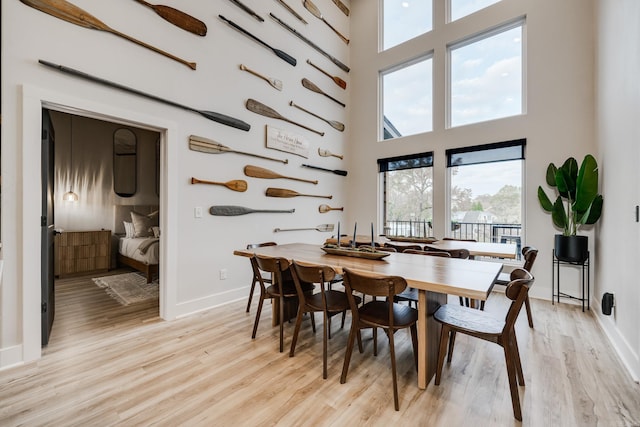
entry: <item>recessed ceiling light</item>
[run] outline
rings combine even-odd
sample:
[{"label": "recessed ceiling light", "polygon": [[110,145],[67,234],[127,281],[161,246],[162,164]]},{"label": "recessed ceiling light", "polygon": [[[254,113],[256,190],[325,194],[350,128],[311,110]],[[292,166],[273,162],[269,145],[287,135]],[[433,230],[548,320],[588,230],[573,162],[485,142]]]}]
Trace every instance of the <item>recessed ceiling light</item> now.
[{"label": "recessed ceiling light", "polygon": [[409,2],[405,2],[407,1],[403,2],[402,3],[402,7],[407,8],[409,7]]}]

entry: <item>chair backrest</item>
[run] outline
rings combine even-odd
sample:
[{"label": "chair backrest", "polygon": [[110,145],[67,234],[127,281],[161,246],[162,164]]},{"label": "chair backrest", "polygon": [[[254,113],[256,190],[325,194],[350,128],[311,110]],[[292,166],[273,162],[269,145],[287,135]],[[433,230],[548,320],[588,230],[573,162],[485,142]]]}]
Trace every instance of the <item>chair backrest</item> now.
[{"label": "chair backrest", "polygon": [[521,268],[515,268],[510,275],[510,281],[505,290],[505,294],[512,302],[506,316],[505,325],[503,331],[504,332],[514,327],[516,319],[527,296],[529,288],[534,283],[534,278],[532,274],[526,270]]},{"label": "chair backrest", "polygon": [[381,251],[396,253],[397,251],[396,249],[392,247],[383,246],[381,247],[376,247],[376,250]]},{"label": "chair backrest", "polygon": [[452,258],[468,259],[470,256],[469,250],[465,249],[450,249],[445,252],[449,253]]},{"label": "chair backrest", "polygon": [[422,250],[421,246],[416,244],[414,245],[396,245],[391,243],[385,242],[384,245],[386,247],[390,247],[396,249],[397,252],[403,252],[407,250]]},{"label": "chair backrest", "polygon": [[324,265],[307,264],[293,260],[292,263],[293,271],[299,280],[310,283],[318,283],[323,284],[334,280],[336,273],[332,267]]},{"label": "chair backrest", "polygon": [[467,242],[477,242],[477,240],[475,239],[462,239],[447,237],[444,237],[442,240],[462,241]]},{"label": "chair backrest", "polygon": [[[290,263],[286,258],[278,257],[270,257],[257,254],[254,254],[253,259],[257,268],[260,270],[271,273],[273,278],[275,279],[274,283],[279,287],[285,282],[290,282],[291,279],[289,271]],[[260,274],[259,276],[259,280],[262,287],[264,287],[264,282]],[[287,272],[286,277],[283,273]]]},{"label": "chair backrest", "polygon": [[249,244],[247,245],[247,249],[253,249],[261,247],[271,246],[275,246],[278,244],[275,242],[269,241],[271,242],[266,242]]},{"label": "chair backrest", "polygon": [[424,255],[428,256],[447,257],[451,257],[451,256],[448,252],[444,251],[434,251],[428,250],[430,251],[418,250],[406,250],[402,253],[415,254]]},{"label": "chair backrest", "polygon": [[534,263],[538,253],[538,250],[534,247],[530,246],[526,246],[522,248],[522,254],[525,261],[523,267],[526,271],[531,272]]}]

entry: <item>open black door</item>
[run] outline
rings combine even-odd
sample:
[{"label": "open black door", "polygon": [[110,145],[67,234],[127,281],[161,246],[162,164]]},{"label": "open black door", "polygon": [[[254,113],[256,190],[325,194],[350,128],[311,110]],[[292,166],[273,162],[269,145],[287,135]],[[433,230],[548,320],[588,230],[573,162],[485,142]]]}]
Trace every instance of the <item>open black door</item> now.
[{"label": "open black door", "polygon": [[48,109],[42,109],[42,154],[41,158],[42,182],[41,249],[41,313],[42,346],[47,345],[53,323],[55,310],[54,277],[54,164],[54,149],[55,135]]}]

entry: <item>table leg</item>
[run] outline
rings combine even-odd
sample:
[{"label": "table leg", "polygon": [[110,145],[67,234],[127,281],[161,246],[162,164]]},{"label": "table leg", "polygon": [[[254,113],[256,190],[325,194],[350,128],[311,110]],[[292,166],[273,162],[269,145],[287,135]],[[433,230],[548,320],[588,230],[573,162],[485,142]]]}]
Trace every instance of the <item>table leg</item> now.
[{"label": "table leg", "polygon": [[421,389],[426,389],[428,384],[434,376],[436,371],[441,325],[434,319],[433,315],[439,307],[447,302],[447,295],[439,293],[419,290],[418,299],[418,387]]}]

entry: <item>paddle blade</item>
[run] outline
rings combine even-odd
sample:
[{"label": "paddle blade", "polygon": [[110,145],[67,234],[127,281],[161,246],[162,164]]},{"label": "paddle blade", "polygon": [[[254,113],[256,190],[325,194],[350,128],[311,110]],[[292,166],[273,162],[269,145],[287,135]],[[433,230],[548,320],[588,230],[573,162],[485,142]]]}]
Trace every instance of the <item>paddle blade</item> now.
[{"label": "paddle blade", "polygon": [[244,192],[248,189],[248,185],[246,181],[242,180],[234,180],[223,183],[226,187],[234,191],[240,192]]},{"label": "paddle blade", "polygon": [[316,230],[322,232],[332,232],[334,229],[334,224],[322,224],[317,227]]},{"label": "paddle blade", "polygon": [[247,109],[255,113],[268,117],[276,119],[283,119],[284,117],[280,115],[277,111],[265,105],[260,102],[253,99],[248,99],[245,105]]},{"label": "paddle blade", "polygon": [[272,51],[279,57],[288,63],[293,66],[297,66],[297,60],[291,56],[284,52],[278,49],[273,48]]},{"label": "paddle blade", "polygon": [[99,30],[105,30],[106,24],[96,18],[84,10],[64,0],[19,0],[23,3],[50,15],[74,24],[87,28]]},{"label": "paddle blade", "polygon": [[194,151],[198,151],[207,153],[212,154],[219,154],[223,153],[234,152],[230,148],[224,145],[209,139],[193,135],[189,136],[189,148]]},{"label": "paddle blade", "polygon": [[335,174],[343,176],[347,176],[347,171],[341,170],[333,170],[332,172]]},{"label": "paddle blade", "polygon": [[296,197],[300,194],[295,191],[287,189],[269,187],[266,191],[266,196],[271,197],[289,198],[294,197]]},{"label": "paddle blade", "polygon": [[196,110],[199,114],[208,119],[219,123],[245,131],[250,131],[251,125],[239,119],[222,114],[210,111]]},{"label": "paddle blade", "polygon": [[167,21],[187,31],[200,36],[205,36],[207,33],[207,27],[205,23],[198,19],[186,13],[172,7],[161,5],[152,5],[152,9],[160,16]]}]

